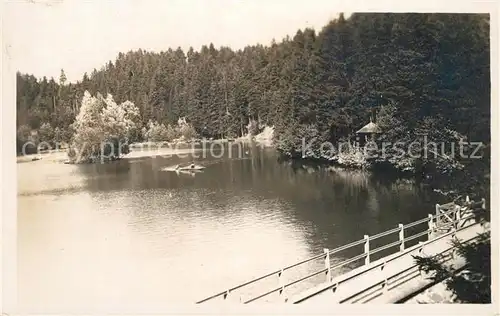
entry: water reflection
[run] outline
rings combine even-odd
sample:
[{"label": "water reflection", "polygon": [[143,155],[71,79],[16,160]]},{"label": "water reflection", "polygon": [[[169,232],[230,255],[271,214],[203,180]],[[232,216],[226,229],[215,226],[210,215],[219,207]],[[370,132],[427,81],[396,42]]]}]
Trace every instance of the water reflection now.
[{"label": "water reflection", "polygon": [[[139,306],[168,306],[168,302],[190,302],[296,261],[361,238],[365,234],[373,234],[422,217],[433,210],[430,199],[420,187],[409,181],[382,181],[366,172],[291,166],[286,163],[278,163],[274,152],[249,146],[244,148],[243,157],[197,158],[192,155],[184,158],[175,157],[133,158],[106,164],[76,166],[38,162],[18,165],[19,213],[19,276],[20,302],[31,308],[66,306],[70,310],[89,305],[103,308],[120,306],[126,310]],[[165,167],[193,161],[208,166],[204,171],[193,176],[161,171]]]}]

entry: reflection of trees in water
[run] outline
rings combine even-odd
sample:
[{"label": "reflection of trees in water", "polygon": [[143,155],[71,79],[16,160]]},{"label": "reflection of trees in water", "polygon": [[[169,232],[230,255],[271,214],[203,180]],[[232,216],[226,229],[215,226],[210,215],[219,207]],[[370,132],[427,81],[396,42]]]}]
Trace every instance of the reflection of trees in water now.
[{"label": "reflection of trees in water", "polygon": [[[248,159],[209,158],[198,160],[208,168],[194,178],[170,172],[159,171],[164,167],[190,161],[192,158],[155,158],[133,163],[125,160],[103,165],[87,166],[83,168],[89,190],[100,192],[91,194],[100,201],[107,200],[106,207],[108,212],[128,212],[130,229],[136,230],[148,240],[164,234],[169,242],[150,246],[163,254],[167,245],[170,257],[187,252],[185,247],[173,247],[182,244],[211,248],[226,235],[233,239],[250,240],[257,234],[266,232],[272,244],[284,243],[288,240],[295,240],[303,249],[291,254],[290,246],[283,246],[289,252],[283,262],[292,263],[314,254],[322,252],[322,248],[334,248],[362,238],[364,234],[374,234],[386,229],[396,227],[399,222],[409,222],[412,214],[422,214],[421,194],[414,183],[401,180],[385,180],[363,171],[337,169],[331,170],[310,166],[292,166],[288,163],[278,163],[273,152],[249,146]],[[347,251],[333,257],[331,262],[338,262],[347,257],[359,254],[363,249],[356,249],[356,253]],[[270,271],[279,266],[269,266]]]},{"label": "reflection of trees in water", "polygon": [[[131,163],[125,160],[103,165],[95,165],[85,170],[89,190],[109,191],[124,189],[133,189],[129,194],[132,199],[142,199],[141,195],[148,190],[159,190],[164,193],[153,196],[165,203],[173,203],[186,210],[193,209],[202,210],[212,216],[223,218],[230,218],[245,212],[242,202],[258,200],[263,212],[288,212],[284,216],[294,223],[298,230],[303,230],[309,234],[313,248],[328,247],[338,245],[358,239],[365,233],[375,233],[387,228],[391,228],[401,222],[405,222],[425,216],[429,211],[421,200],[422,191],[412,181],[400,180],[387,180],[359,170],[346,170],[339,168],[323,168],[298,164],[278,163],[274,152],[253,146],[243,147],[243,157],[230,159],[226,157],[199,159],[200,163],[208,165],[204,172],[192,177],[169,172],[161,171],[162,168],[179,163],[189,162],[192,158],[166,158],[158,157],[135,163]],[[283,201],[288,207],[274,207],[270,201]],[[198,214],[185,211],[184,218],[189,218]],[[175,203],[169,195],[178,197]],[[175,204],[181,200],[183,204]]]},{"label": "reflection of trees in water", "polygon": [[369,184],[370,173],[366,171],[362,170],[351,170],[334,167],[329,167],[331,168],[326,169],[331,172],[336,178],[343,180],[344,183],[348,183],[351,187],[366,188]]},{"label": "reflection of trees in water", "polygon": [[130,175],[130,165],[125,161],[116,161],[111,163],[107,163],[99,164],[101,163],[91,164],[77,165],[79,173],[84,177],[87,185],[87,189],[91,191],[102,191],[119,190],[128,187],[128,183]]},{"label": "reflection of trees in water", "polygon": [[[250,146],[242,150],[251,152],[249,159],[221,159],[220,163],[213,159],[208,163],[215,162],[202,173],[194,177],[190,177],[170,172],[159,171],[165,166],[177,163],[182,159],[157,157],[137,163],[131,163],[124,161],[101,165],[99,164],[87,166],[83,171],[86,175],[87,183],[90,190],[114,190],[124,188],[144,189],[163,188],[178,190],[204,188],[218,192],[227,191],[237,195],[251,194],[265,198],[273,198],[278,197],[298,204],[311,202],[323,208],[327,208],[328,203],[335,202],[332,207],[342,206],[346,207],[365,208],[375,214],[379,212],[381,198],[396,194],[411,197],[416,195],[415,184],[409,181],[397,180],[390,183],[379,183],[370,173],[357,170],[345,170],[337,168],[327,171],[323,168],[317,168],[309,166],[292,166],[288,163],[277,163],[274,154]],[[206,201],[214,207],[225,205],[220,196],[216,194],[206,196]]]},{"label": "reflection of trees in water", "polygon": [[397,179],[392,183],[391,184],[391,188],[394,190],[402,191],[406,191],[413,192],[417,186],[416,182],[414,180],[404,179]]},{"label": "reflection of trees in water", "polygon": [[289,181],[284,182],[281,186],[283,194],[288,194],[293,199],[309,201],[307,207],[298,208],[296,215],[306,222],[311,223],[316,235],[323,235],[325,242],[323,246],[336,246],[362,238],[362,234],[373,234],[397,226],[397,224],[411,221],[426,215],[431,206],[428,200],[422,198],[422,192],[413,181],[393,179],[381,179],[368,172],[357,170],[346,170],[339,168],[332,168],[328,171],[320,168],[314,173],[310,173],[311,167],[306,168],[295,168],[294,173],[291,168],[281,171]]},{"label": "reflection of trees in water", "polygon": [[375,217],[379,214],[380,207],[379,202],[377,198],[377,193],[373,187],[369,187],[368,190],[368,196],[367,203],[368,211],[369,209],[371,215]]}]

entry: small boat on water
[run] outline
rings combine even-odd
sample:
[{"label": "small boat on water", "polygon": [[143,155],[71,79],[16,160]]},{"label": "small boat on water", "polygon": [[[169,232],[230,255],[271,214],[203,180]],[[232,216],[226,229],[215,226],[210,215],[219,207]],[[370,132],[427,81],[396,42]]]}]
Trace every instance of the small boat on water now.
[{"label": "small boat on water", "polygon": [[203,171],[201,170],[177,170],[174,172],[178,175],[188,175],[192,177],[194,177],[199,173],[203,173]]},{"label": "small boat on water", "polygon": [[200,165],[197,165],[193,163],[187,166],[183,166],[177,165],[175,168],[176,171],[197,171],[205,169],[205,167]]},{"label": "small boat on water", "polygon": [[179,173],[196,173],[203,172],[203,171],[206,167],[192,163],[188,165],[176,165],[169,167],[162,168],[162,171],[171,171]]}]

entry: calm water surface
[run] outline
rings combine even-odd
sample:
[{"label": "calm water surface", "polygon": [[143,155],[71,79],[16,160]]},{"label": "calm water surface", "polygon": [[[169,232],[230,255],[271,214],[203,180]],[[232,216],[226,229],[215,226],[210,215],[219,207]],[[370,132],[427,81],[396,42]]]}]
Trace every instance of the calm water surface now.
[{"label": "calm water surface", "polygon": [[[162,171],[162,168],[181,162],[190,162],[192,157],[138,157],[107,164],[85,165],[67,165],[46,160],[18,164],[18,287],[19,305],[32,312],[64,312],[89,310],[114,311],[153,310],[165,307],[172,303],[192,302],[287,265],[355,240],[423,217],[432,212],[435,201],[423,189],[408,181],[385,181],[359,171],[332,171],[298,168],[278,163],[274,151],[248,146],[240,158],[200,158],[195,160],[207,166],[203,173],[193,175]],[[269,284],[277,285],[277,279],[271,279]],[[322,266],[319,261],[311,270]]]}]

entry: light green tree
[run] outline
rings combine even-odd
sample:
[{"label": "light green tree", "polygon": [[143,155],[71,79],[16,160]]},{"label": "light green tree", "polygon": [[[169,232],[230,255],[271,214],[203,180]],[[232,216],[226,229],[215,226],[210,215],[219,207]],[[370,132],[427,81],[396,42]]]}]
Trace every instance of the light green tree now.
[{"label": "light green tree", "polygon": [[72,127],[75,131],[72,144],[71,149],[68,153],[72,161],[77,163],[94,161],[99,158],[104,159],[118,159],[120,155],[128,153],[128,138],[133,131],[137,130],[140,119],[139,110],[132,102],[128,101],[118,104],[115,102],[110,94],[104,99],[99,93],[96,97],[91,96],[89,92],[85,91],[80,110]]}]

